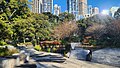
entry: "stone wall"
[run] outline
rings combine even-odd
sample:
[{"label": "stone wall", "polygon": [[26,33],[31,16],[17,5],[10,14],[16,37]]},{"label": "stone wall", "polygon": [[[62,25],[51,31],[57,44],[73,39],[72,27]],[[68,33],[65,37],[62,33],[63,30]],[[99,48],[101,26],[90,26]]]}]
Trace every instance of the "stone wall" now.
[{"label": "stone wall", "polygon": [[15,59],[10,59],[0,58],[0,68],[14,68],[15,64]]}]

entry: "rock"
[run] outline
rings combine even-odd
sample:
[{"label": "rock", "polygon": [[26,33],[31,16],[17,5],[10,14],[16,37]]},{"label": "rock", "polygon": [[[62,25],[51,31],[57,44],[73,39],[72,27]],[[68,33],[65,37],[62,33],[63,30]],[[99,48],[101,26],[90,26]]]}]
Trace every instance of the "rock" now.
[{"label": "rock", "polygon": [[117,56],[120,56],[120,48],[105,48],[103,49],[99,49],[101,50],[94,51],[92,56],[93,56],[92,62],[103,63],[101,64],[106,64],[114,66],[116,66],[120,67],[120,57]]},{"label": "rock", "polygon": [[80,46],[82,44],[80,43],[70,43],[71,45],[71,49],[73,49],[74,50],[76,46]]},{"label": "rock", "polygon": [[[17,68],[36,68],[36,64],[23,64],[19,66],[14,67]],[[39,68],[41,68],[40,66]]]},{"label": "rock", "polygon": [[26,57],[27,56],[23,53],[20,53],[19,57],[20,59],[20,61],[24,61],[24,60]]},{"label": "rock", "polygon": [[7,46],[8,50],[16,50],[16,48],[14,46],[8,45]]},{"label": "rock", "polygon": [[7,60],[3,60],[2,63],[2,67],[5,68],[14,68],[15,66],[15,59],[5,59]]},{"label": "rock", "polygon": [[70,52],[66,55],[70,58],[78,59],[85,60],[86,60],[86,55],[87,55],[89,50],[86,50],[82,48],[76,48],[75,50],[71,50],[71,52]]}]

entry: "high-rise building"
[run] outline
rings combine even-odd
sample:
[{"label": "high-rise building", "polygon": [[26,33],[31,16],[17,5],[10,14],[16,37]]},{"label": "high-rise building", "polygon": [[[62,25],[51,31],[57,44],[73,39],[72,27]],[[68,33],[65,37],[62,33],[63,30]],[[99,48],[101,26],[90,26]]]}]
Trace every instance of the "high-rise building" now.
[{"label": "high-rise building", "polygon": [[92,8],[93,10],[92,5],[89,5],[88,8],[88,14],[90,14],[91,16],[92,12]]},{"label": "high-rise building", "polygon": [[88,13],[87,8],[87,0],[67,0],[67,8],[68,12],[74,14],[74,15],[76,18],[76,20],[80,18],[80,16],[83,16],[83,18],[85,14],[86,15]]},{"label": "high-rise building", "polygon": [[43,0],[43,12],[51,12],[52,14],[53,6],[53,0]]},{"label": "high-rise building", "polygon": [[32,3],[32,12],[35,13],[42,13],[42,3],[43,5],[42,0],[33,0]]},{"label": "high-rise building", "polygon": [[111,7],[110,10],[110,14],[113,18],[114,16],[114,14],[120,7]]},{"label": "high-rise building", "polygon": [[54,15],[58,15],[57,16],[59,15],[61,11],[61,7],[56,4],[54,6]]},{"label": "high-rise building", "polygon": [[87,0],[79,0],[79,6],[78,4],[79,10],[79,15],[83,15],[82,16],[86,15],[88,11],[87,10]]},{"label": "high-rise building", "polygon": [[87,9],[88,9],[87,14],[82,15],[84,16],[84,18],[88,18],[92,16],[93,16],[93,10],[92,5],[89,5]]},{"label": "high-rise building", "polygon": [[67,8],[68,12],[74,14],[74,15],[76,18],[77,20],[78,16],[78,12],[79,14],[78,10],[78,6],[79,0],[67,0]]},{"label": "high-rise building", "polygon": [[99,14],[99,9],[100,8],[96,7],[94,9],[93,7],[92,14],[94,15]]}]

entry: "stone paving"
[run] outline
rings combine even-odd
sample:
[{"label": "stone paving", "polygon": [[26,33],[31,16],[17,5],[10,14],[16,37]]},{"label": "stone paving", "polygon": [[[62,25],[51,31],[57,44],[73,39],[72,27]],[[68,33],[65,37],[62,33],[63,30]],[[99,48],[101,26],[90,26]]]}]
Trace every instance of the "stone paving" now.
[{"label": "stone paving", "polygon": [[[16,59],[11,56],[11,58],[6,58],[5,60],[3,59],[4,60],[1,59],[2,57],[0,59],[0,68],[2,68],[2,65],[4,65],[4,67],[3,68],[120,68],[118,67],[107,65],[101,64],[91,61],[93,62],[89,62],[79,59],[77,59],[80,58],[84,58],[85,55],[84,54],[86,53],[84,52],[83,51],[85,50],[81,50],[79,51],[79,49],[77,49],[77,53],[76,51],[75,53],[76,49],[71,51],[71,55],[72,55],[74,56],[70,56],[70,58],[63,57],[61,54],[54,53],[50,53],[41,51],[37,51],[31,47],[30,47],[21,46],[17,48],[20,49],[20,53],[16,54],[13,55],[17,58]],[[97,50],[100,52],[99,55],[106,54],[108,54],[106,53],[102,53],[102,52],[106,52],[107,51],[103,51],[99,50],[101,51]],[[93,53],[93,57],[95,57],[95,54],[96,56],[98,52],[97,51]],[[115,56],[114,52],[109,52],[107,53],[113,55],[114,54]],[[75,56],[80,56],[77,58],[71,58],[73,57]],[[116,58],[120,58],[119,56],[119,52]],[[115,48],[116,54],[118,51],[117,49],[117,52]],[[107,50],[110,51],[112,50]],[[81,51],[82,51],[83,52],[79,52]],[[118,59],[116,60],[119,61]],[[15,67],[13,66],[16,65]],[[75,55],[73,55],[74,53]],[[83,54],[84,56],[82,56]],[[82,57],[80,57],[81,55]],[[99,57],[98,58],[99,60]]]},{"label": "stone paving", "polygon": [[25,49],[25,52],[30,54],[30,56],[28,62],[29,63],[20,64],[22,65],[15,67],[18,68],[119,68],[117,67],[110,66],[108,65],[100,64],[92,62],[89,62],[78,60],[74,58],[66,58],[61,55],[62,54],[51,53],[39,51],[37,51],[31,48],[32,49],[27,48],[29,49]]}]

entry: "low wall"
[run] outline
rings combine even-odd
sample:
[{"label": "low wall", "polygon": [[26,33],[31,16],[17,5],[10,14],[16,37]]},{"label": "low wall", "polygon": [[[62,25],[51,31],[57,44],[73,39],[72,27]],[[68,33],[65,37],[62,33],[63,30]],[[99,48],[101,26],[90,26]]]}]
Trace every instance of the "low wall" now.
[{"label": "low wall", "polygon": [[71,48],[74,49],[76,49],[74,48],[81,45],[81,43],[80,43],[69,43],[71,44]]},{"label": "low wall", "polygon": [[15,66],[15,59],[12,59],[0,58],[0,68],[14,68]]},{"label": "low wall", "polygon": [[0,68],[15,68],[15,66],[19,66],[19,65],[24,63],[24,58],[21,60],[20,61],[21,57],[19,56],[11,56],[9,57],[0,57]]}]

